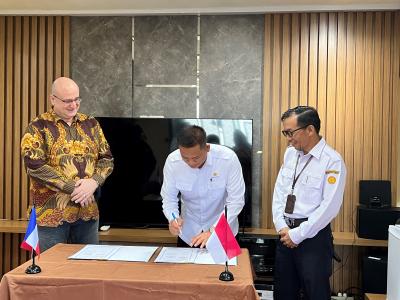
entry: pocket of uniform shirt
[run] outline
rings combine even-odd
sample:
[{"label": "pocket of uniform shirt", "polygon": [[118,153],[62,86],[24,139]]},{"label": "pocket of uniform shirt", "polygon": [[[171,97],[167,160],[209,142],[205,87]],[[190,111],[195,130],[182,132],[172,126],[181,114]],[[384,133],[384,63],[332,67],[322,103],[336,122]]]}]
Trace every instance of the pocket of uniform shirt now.
[{"label": "pocket of uniform shirt", "polygon": [[310,188],[319,189],[321,184],[321,176],[318,176],[314,174],[312,175],[308,174],[304,174],[304,176],[301,182],[306,188]]},{"label": "pocket of uniform shirt", "polygon": [[281,173],[282,175],[283,185],[287,187],[290,187],[292,183],[293,179],[293,170],[291,170],[287,168],[283,168]]},{"label": "pocket of uniform shirt", "polygon": [[220,189],[224,189],[225,187],[225,180],[221,178],[217,177],[212,177],[210,180],[209,185],[209,189],[211,190]]},{"label": "pocket of uniform shirt", "polygon": [[176,182],[176,188],[180,191],[192,191],[192,185],[194,184],[187,182]]},{"label": "pocket of uniform shirt", "polygon": [[293,171],[289,169],[285,168],[283,168],[282,171],[282,175],[283,177],[292,179],[293,177]]}]

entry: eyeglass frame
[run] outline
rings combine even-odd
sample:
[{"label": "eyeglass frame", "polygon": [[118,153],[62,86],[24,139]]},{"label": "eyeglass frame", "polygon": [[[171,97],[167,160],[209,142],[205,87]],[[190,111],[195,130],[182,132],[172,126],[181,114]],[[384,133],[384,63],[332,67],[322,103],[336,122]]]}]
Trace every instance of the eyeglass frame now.
[{"label": "eyeglass frame", "polygon": [[52,96],[61,101],[65,104],[68,105],[73,103],[74,101],[76,105],[77,104],[80,104],[82,100],[82,98],[81,97],[77,97],[74,99],[62,99],[57,96],[53,94],[52,95]]},{"label": "eyeglass frame", "polygon": [[306,125],[304,126],[303,126],[293,130],[283,130],[281,131],[284,137],[293,137],[294,133],[299,130],[302,129],[304,129],[308,127],[310,125]]}]

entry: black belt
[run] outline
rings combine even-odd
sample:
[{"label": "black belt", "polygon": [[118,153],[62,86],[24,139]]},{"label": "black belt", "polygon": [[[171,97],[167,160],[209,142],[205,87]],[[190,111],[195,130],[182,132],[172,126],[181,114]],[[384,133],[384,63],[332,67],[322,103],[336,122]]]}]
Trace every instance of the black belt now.
[{"label": "black belt", "polygon": [[295,228],[299,226],[300,226],[300,224],[308,220],[308,218],[301,218],[297,219],[291,218],[284,216],[285,221],[289,228]]}]

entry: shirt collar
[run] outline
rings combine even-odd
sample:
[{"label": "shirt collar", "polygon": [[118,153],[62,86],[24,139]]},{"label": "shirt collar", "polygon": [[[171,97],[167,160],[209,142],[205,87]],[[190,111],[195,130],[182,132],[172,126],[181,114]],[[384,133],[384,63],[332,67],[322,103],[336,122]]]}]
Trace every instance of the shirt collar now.
[{"label": "shirt collar", "polygon": [[[84,119],[83,115],[79,113],[77,113],[72,120],[72,122],[71,124],[75,122],[82,122]],[[59,121],[64,121],[53,111],[55,110],[51,109],[50,113],[54,121],[55,122],[57,123]]]},{"label": "shirt collar", "polygon": [[[321,156],[323,150],[326,144],[326,142],[324,138],[321,138],[319,142],[309,151],[309,154],[313,156],[314,157],[319,160]],[[298,151],[298,153],[305,154],[301,151]]]},{"label": "shirt collar", "polygon": [[207,153],[206,162],[205,160],[205,165],[210,166],[212,165],[212,154],[211,145],[210,147],[210,151],[208,152]]}]

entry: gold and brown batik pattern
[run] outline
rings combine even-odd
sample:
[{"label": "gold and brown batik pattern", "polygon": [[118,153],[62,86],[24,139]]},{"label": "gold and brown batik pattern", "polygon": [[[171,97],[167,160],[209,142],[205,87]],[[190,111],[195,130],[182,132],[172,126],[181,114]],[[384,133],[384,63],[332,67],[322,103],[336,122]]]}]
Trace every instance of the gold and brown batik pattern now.
[{"label": "gold and brown batik pattern", "polygon": [[56,227],[64,221],[73,222],[79,219],[87,220],[92,219],[98,219],[99,214],[96,202],[94,202],[87,207],[83,207],[71,201],[71,195],[77,180],[85,178],[92,178],[102,185],[113,169],[113,158],[108,144],[98,122],[94,118],[78,113],[70,126],[57,116],[54,112],[50,111],[41,115],[32,121],[28,126],[21,142],[21,151],[27,172],[31,180],[30,193],[31,199],[36,208],[37,220],[38,225]]}]

